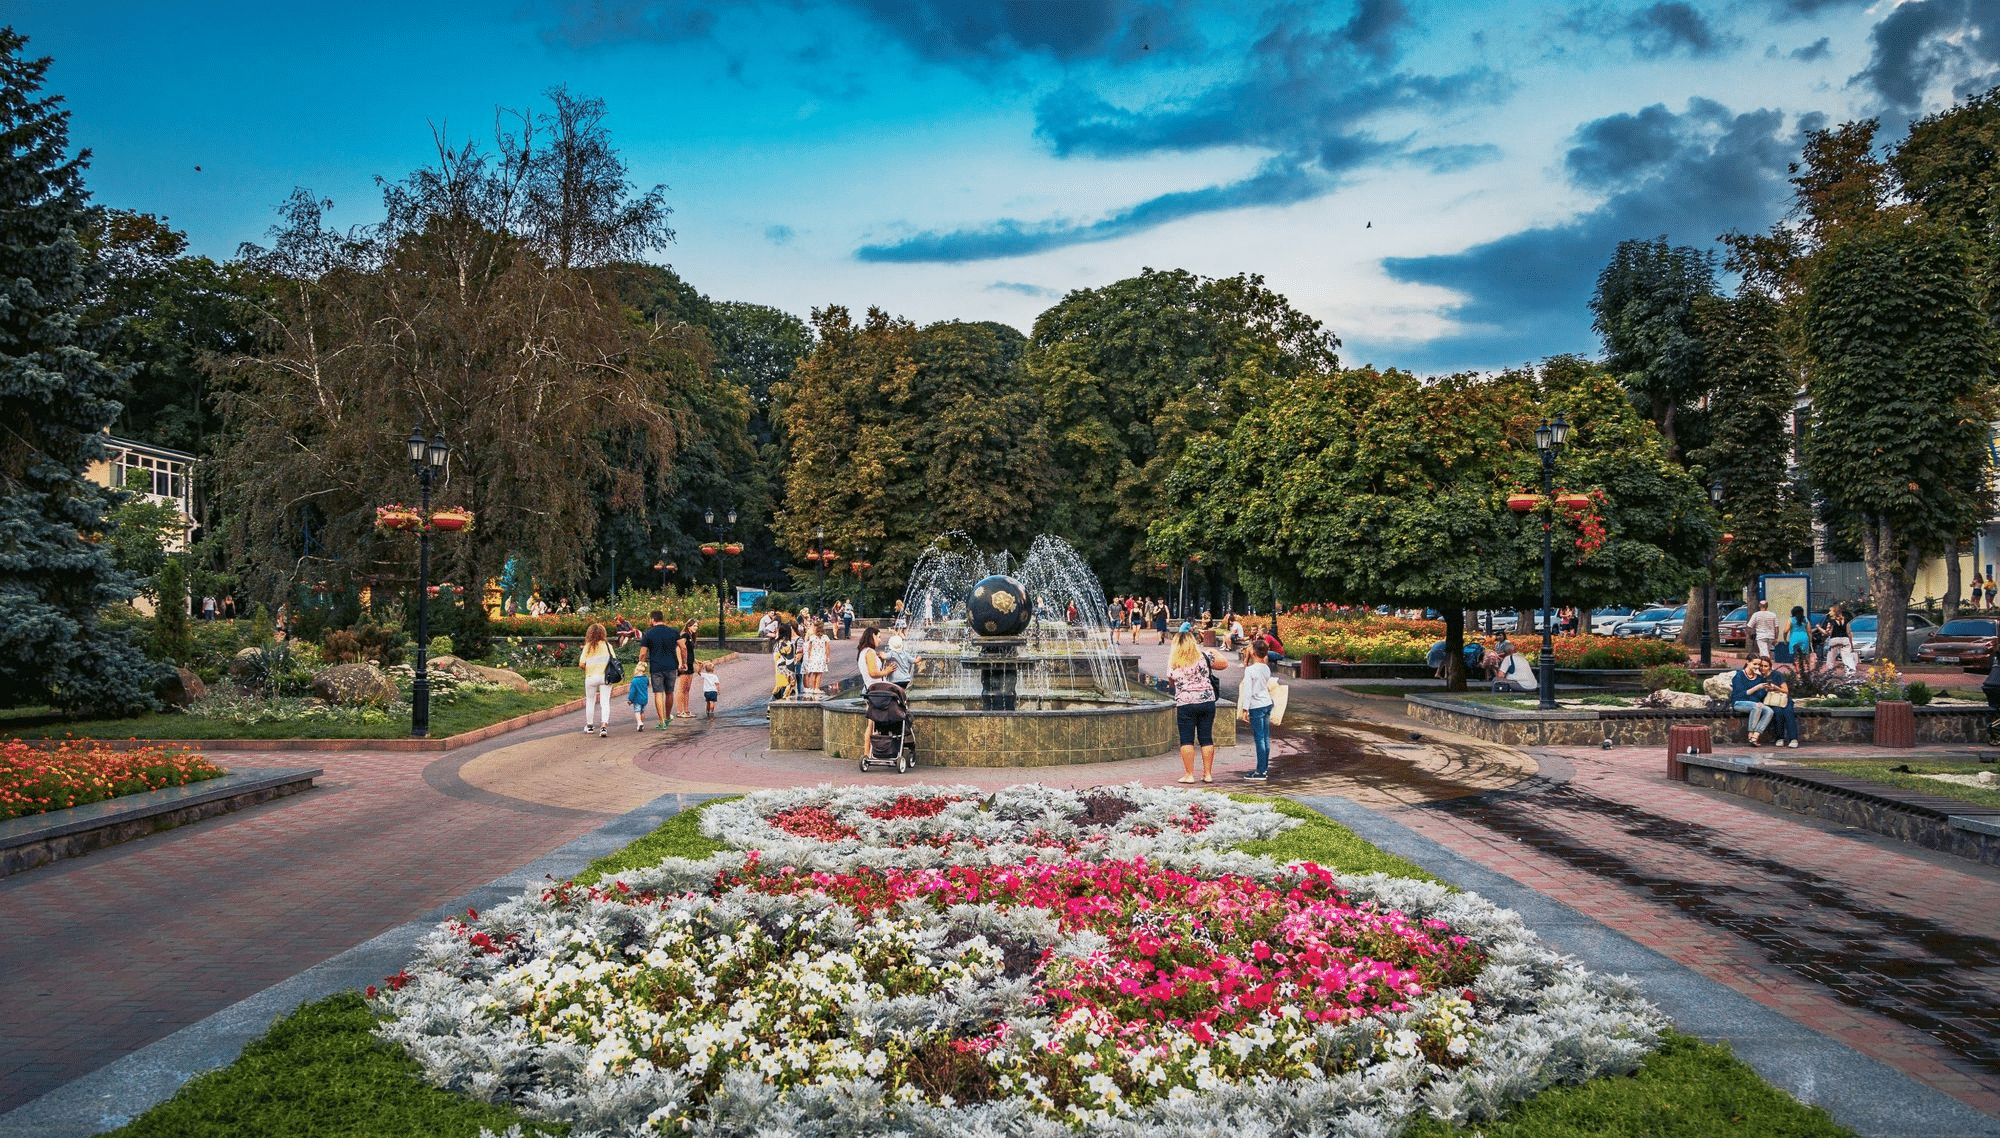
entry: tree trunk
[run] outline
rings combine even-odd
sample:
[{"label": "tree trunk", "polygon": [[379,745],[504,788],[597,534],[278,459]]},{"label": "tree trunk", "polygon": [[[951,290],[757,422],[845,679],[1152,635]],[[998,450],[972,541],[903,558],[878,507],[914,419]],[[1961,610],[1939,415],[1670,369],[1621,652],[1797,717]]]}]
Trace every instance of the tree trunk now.
[{"label": "tree trunk", "polygon": [[1914,549],[1900,556],[1892,523],[1887,518],[1863,518],[1862,535],[1864,562],[1877,615],[1878,660],[1904,666],[1908,662],[1906,616],[1920,553]]},{"label": "tree trunk", "polygon": [[1695,585],[1690,589],[1686,602],[1687,618],[1684,622],[1679,641],[1688,649],[1698,647],[1700,632],[1708,617],[1703,605],[1704,594],[1704,585]]},{"label": "tree trunk", "polygon": [[1444,669],[1445,687],[1447,691],[1459,692],[1467,690],[1463,651],[1465,624],[1465,610],[1454,602],[1447,600],[1438,603],[1445,627],[1445,650]]},{"label": "tree trunk", "polygon": [[1941,623],[1950,621],[1955,618],[1962,585],[1962,576],[1960,562],[1960,541],[1955,538],[1945,545],[1944,552],[1946,571],[1945,591],[1941,604]]}]

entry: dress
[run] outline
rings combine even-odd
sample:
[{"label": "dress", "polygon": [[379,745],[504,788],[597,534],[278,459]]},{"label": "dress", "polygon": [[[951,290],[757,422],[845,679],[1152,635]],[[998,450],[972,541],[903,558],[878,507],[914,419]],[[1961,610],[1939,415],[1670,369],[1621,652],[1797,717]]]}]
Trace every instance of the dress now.
[{"label": "dress", "polygon": [[823,635],[806,637],[803,661],[800,670],[807,675],[823,674],[827,671],[829,640]]}]

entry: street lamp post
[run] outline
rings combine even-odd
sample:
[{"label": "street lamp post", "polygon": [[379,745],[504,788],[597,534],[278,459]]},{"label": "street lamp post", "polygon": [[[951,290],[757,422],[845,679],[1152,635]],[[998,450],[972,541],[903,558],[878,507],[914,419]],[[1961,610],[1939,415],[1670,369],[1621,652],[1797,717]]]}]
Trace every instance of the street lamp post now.
[{"label": "street lamp post", "polygon": [[411,737],[427,738],[429,727],[428,634],[428,548],[430,528],[430,495],[434,479],[448,459],[449,451],[442,433],[438,431],[427,441],[420,426],[414,428],[406,443],[406,453],[420,486],[418,622],[415,664],[412,687]]},{"label": "street lamp post", "polygon": [[660,559],[655,562],[654,568],[660,572],[660,588],[663,594],[667,588],[669,575],[678,569],[677,563],[669,559],[670,551],[668,547],[663,546],[660,552]]},{"label": "street lamp post", "polygon": [[[1700,666],[1706,668],[1711,666],[1712,628],[1716,617],[1715,588],[1715,565],[1716,549],[1711,546],[1706,561],[1707,577],[1703,595],[1699,649]],[[1716,481],[1709,487],[1709,495],[1718,512],[1724,495],[1724,487],[1722,481]]]},{"label": "street lamp post", "polygon": [[[731,546],[722,542],[723,531],[716,525],[716,512],[711,508],[704,512],[704,520],[712,529],[712,534],[715,538],[714,548],[717,566],[717,602],[718,606],[717,621],[717,647],[726,649],[726,623],[724,599],[726,588],[724,558],[732,552]],[[731,507],[726,510],[726,525],[733,528],[737,520],[737,511]],[[734,551],[739,553],[741,547],[737,546]]]},{"label": "street lamp post", "polygon": [[826,566],[825,534],[823,528],[815,528],[815,547],[813,553],[817,566],[817,579],[814,609],[815,615],[823,614],[825,610],[824,601]]},{"label": "street lamp post", "polygon": [[1546,513],[1544,517],[1542,590],[1542,641],[1539,658],[1539,709],[1557,710],[1555,698],[1553,639],[1553,548],[1552,544],[1554,471],[1557,453],[1566,444],[1569,426],[1559,411],[1553,422],[1544,422],[1534,432],[1541,463],[1541,477]]}]

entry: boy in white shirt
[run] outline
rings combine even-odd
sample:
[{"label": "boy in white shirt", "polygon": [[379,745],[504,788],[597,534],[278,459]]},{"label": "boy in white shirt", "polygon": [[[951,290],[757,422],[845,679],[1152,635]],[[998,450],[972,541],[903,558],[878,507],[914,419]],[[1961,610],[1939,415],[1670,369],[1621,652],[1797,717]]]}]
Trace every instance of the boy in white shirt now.
[{"label": "boy in white shirt", "polygon": [[715,716],[719,698],[719,677],[715,670],[714,661],[705,661],[700,665],[702,687],[706,708],[706,717],[711,719]]}]

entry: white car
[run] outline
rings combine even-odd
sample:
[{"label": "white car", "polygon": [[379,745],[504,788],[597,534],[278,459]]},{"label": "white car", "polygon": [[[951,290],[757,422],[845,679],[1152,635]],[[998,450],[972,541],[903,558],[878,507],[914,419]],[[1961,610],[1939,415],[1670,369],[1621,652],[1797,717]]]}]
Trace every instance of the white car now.
[{"label": "white car", "polygon": [[1594,635],[1611,635],[1616,626],[1629,618],[1635,613],[1631,607],[1620,607],[1592,609],[1590,631]]}]

